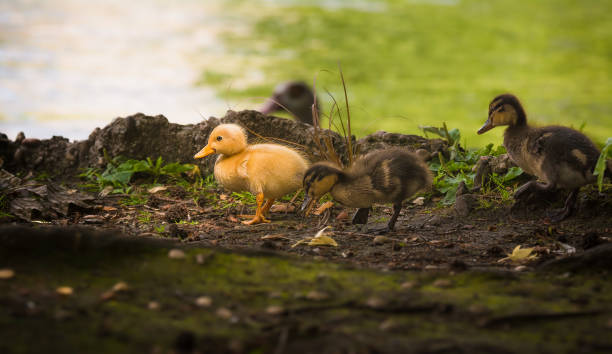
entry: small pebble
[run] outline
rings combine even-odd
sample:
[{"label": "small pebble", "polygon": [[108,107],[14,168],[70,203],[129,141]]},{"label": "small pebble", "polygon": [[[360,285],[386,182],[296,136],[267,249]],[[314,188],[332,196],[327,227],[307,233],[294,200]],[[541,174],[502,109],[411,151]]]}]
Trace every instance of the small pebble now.
[{"label": "small pebble", "polygon": [[224,307],[222,307],[218,309],[217,308],[216,315],[219,317],[223,319],[227,320],[231,319],[233,315],[231,311],[228,309]]},{"label": "small pebble", "polygon": [[412,281],[408,281],[403,283],[399,286],[403,289],[411,289],[415,287],[416,286],[416,282]]},{"label": "small pebble", "polygon": [[343,251],[341,254],[343,258],[349,258],[353,256],[355,254],[351,251]]},{"label": "small pebble", "polygon": [[378,297],[371,297],[366,301],[366,305],[371,308],[378,309],[376,308],[381,308],[385,306],[386,303],[387,302],[382,299]]},{"label": "small pebble", "polygon": [[210,297],[206,296],[200,296],[195,300],[195,304],[200,307],[210,307],[212,304],[212,300]]},{"label": "small pebble", "polygon": [[118,292],[125,291],[129,288],[128,287],[127,283],[120,281],[113,286],[112,291],[114,292]]},{"label": "small pebble", "polygon": [[285,309],[283,307],[275,305],[271,305],[266,308],[266,313],[270,315],[276,316],[281,315],[285,313]]},{"label": "small pebble", "polygon": [[306,298],[310,300],[317,301],[319,301],[324,300],[329,298],[329,295],[326,293],[314,290],[307,293]]},{"label": "small pebble", "polygon": [[96,215],[86,215],[82,217],[82,221],[86,224],[101,224],[104,222],[104,218]]},{"label": "small pebble", "polygon": [[452,286],[452,281],[448,279],[439,279],[432,283],[433,286],[441,288],[447,288]]},{"label": "small pebble", "polygon": [[470,306],[469,305],[468,311],[473,314],[478,315],[482,315],[486,314],[490,312],[489,308],[481,304],[474,304]]},{"label": "small pebble", "polygon": [[185,252],[179,249],[173,249],[169,251],[168,256],[169,258],[174,259],[183,259],[186,257]]},{"label": "small pebble", "polygon": [[390,242],[390,240],[388,237],[384,236],[376,236],[373,240],[374,245],[381,245],[385,243]]},{"label": "small pebble", "polygon": [[160,308],[160,304],[156,301],[150,301],[148,304],[148,309],[151,310],[158,310]]},{"label": "small pebble", "polygon": [[528,267],[524,265],[521,265],[516,267],[515,266],[514,271],[521,272],[525,271],[529,268]]},{"label": "small pebble", "polygon": [[56,290],[57,293],[61,295],[68,296],[73,294],[73,290],[71,287],[65,286],[61,286],[63,287],[58,287]]},{"label": "small pebble", "polygon": [[383,331],[389,331],[394,329],[398,327],[398,325],[397,321],[396,321],[391,318],[388,319],[384,321],[379,325],[379,329]]}]

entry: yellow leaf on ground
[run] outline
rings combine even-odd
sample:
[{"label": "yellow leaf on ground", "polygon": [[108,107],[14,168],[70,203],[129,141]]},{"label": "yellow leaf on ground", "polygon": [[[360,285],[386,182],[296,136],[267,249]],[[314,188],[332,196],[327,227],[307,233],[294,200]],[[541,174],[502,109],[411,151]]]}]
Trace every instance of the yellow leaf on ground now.
[{"label": "yellow leaf on ground", "polygon": [[338,245],[335,240],[328,236],[322,235],[323,236],[316,237],[311,240],[308,244],[310,246],[332,246],[337,247]]},{"label": "yellow leaf on ground", "polygon": [[525,263],[538,258],[538,256],[532,253],[535,248],[522,248],[518,244],[514,249],[511,254],[504,258],[499,260],[498,262]]},{"label": "yellow leaf on ground", "polygon": [[308,238],[300,240],[291,246],[291,248],[294,248],[301,244],[303,244],[308,242],[312,239],[311,238]]},{"label": "yellow leaf on ground", "polygon": [[310,246],[332,246],[337,247],[338,245],[335,240],[325,234],[325,231],[330,227],[327,226],[317,232],[313,238],[307,238],[300,240],[291,246],[292,249],[299,245],[305,243]]}]

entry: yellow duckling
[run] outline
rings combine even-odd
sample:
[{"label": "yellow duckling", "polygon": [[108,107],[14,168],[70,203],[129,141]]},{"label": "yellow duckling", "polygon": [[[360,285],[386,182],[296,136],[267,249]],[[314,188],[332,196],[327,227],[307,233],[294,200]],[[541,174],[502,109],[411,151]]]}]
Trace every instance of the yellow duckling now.
[{"label": "yellow duckling", "polygon": [[[235,192],[248,191],[256,195],[257,208],[254,218],[242,223],[249,224],[267,223],[271,221],[264,217],[276,199],[301,188],[304,172],[308,167],[308,163],[301,154],[287,147],[276,144],[264,144],[248,145],[246,133],[238,124],[222,124],[213,129],[209,137],[207,145],[193,157],[202,158],[212,154],[220,154],[215,164],[214,169],[215,179],[228,190]],[[263,200],[267,199],[266,203],[262,208]]]},{"label": "yellow duckling", "polygon": [[314,204],[328,191],[335,200],[348,207],[359,208],[353,218],[352,224],[367,224],[370,208],[374,203],[393,203],[394,212],[386,228],[380,231],[385,232],[393,230],[405,199],[412,196],[419,191],[429,188],[432,183],[432,176],[426,164],[414,154],[400,147],[372,152],[358,159],[348,168],[342,169],[328,162],[320,162],[312,165],[305,173],[303,182],[305,197],[301,208],[307,214]]}]

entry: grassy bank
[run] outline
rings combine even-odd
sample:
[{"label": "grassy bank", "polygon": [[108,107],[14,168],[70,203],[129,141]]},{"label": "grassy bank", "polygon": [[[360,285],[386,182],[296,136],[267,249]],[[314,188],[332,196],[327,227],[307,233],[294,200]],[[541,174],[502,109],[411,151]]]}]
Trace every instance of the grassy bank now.
[{"label": "grassy bank", "polygon": [[[444,121],[451,127],[460,127],[469,146],[501,141],[501,128],[479,137],[475,133],[485,120],[490,99],[501,92],[513,92],[522,99],[531,121],[537,124],[562,124],[581,128],[599,144],[612,134],[611,67],[612,3],[600,1],[425,1],[385,1],[368,2],[318,1],[306,6],[296,1],[232,2],[231,9],[238,15],[246,15],[253,23],[251,32],[225,36],[231,54],[243,56],[240,68],[230,65],[204,68],[200,83],[215,86],[230,106],[246,102],[247,106],[256,107],[278,82],[298,78],[311,82],[316,74],[321,98],[328,112],[331,99],[324,93],[327,88],[337,99],[342,97],[337,65],[341,61],[348,86],[354,130],[359,135],[381,130],[417,134],[419,125],[439,125]],[[248,77],[263,77],[257,81]]]}]

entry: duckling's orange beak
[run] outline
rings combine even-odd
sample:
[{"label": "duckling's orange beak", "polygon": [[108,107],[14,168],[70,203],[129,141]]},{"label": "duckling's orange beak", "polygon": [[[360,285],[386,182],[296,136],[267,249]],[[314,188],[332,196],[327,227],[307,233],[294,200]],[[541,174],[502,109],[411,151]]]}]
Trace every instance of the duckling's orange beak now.
[{"label": "duckling's orange beak", "polygon": [[209,146],[211,145],[207,145],[195,155],[194,156],[195,159],[203,158],[207,156],[215,153],[217,151],[213,148]]},{"label": "duckling's orange beak", "polygon": [[482,127],[478,130],[477,134],[482,134],[486,132],[494,127],[493,124],[492,120],[489,118]]}]

